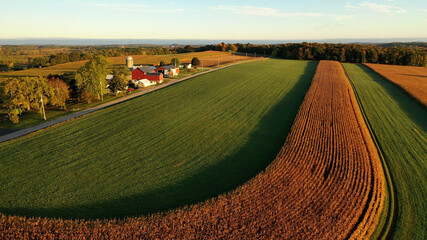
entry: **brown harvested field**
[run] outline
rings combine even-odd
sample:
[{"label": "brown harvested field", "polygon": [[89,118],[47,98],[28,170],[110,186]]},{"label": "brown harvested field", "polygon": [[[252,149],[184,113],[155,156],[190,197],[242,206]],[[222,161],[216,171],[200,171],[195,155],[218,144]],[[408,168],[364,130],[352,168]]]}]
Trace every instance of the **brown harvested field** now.
[{"label": "brown harvested field", "polygon": [[85,238],[96,239],[100,238],[123,239],[133,238],[152,239],[315,239],[368,239],[377,224],[382,210],[385,193],[384,177],[377,151],[362,117],[350,85],[339,63],[330,61],[320,61],[311,86],[301,106],[287,140],[277,157],[265,171],[232,192],[220,196],[202,203],[145,217],[137,217],[118,220],[103,220],[93,221],[29,218],[0,215],[0,239],[19,238]]},{"label": "brown harvested field", "polygon": [[422,67],[404,66],[396,65],[374,64],[366,63],[364,64],[374,71],[395,84],[399,86],[420,102],[427,107],[427,67]]},{"label": "brown harvested field", "polygon": [[[223,55],[207,57],[200,58],[201,62],[202,65],[203,63],[203,67],[213,67],[219,65],[230,63],[238,62],[248,60],[253,60],[257,58],[249,56],[248,57],[237,55],[233,55],[229,54],[227,55]],[[182,61],[185,63],[189,63],[191,62],[191,58],[190,60]]]},{"label": "brown harvested field", "polygon": [[[193,57],[197,57],[205,62],[210,64],[204,66],[212,66],[217,65],[217,60],[219,57],[221,64],[232,62],[233,57],[230,52],[210,51],[203,52],[199,52],[178,54],[162,55],[136,55],[132,56],[134,60],[134,65],[146,65],[144,64],[158,65],[160,62],[162,60],[169,64],[172,58],[177,57],[179,58],[181,62],[190,62]],[[46,76],[50,74],[62,74],[68,72],[74,72],[88,60],[84,60],[86,61],[71,62],[63,64],[60,64],[44,68],[37,68],[19,71],[7,72],[0,73],[0,77],[29,76]],[[117,57],[113,57],[109,58],[112,69],[121,65],[125,65],[126,61],[126,56],[121,56]],[[235,57],[241,61],[240,55]]]}]

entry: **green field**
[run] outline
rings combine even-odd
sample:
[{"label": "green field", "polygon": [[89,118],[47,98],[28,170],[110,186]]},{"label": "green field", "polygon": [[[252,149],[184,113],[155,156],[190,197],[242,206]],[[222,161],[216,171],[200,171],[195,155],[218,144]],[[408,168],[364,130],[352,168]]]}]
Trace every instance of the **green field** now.
[{"label": "green field", "polygon": [[364,111],[386,160],[391,176],[395,191],[396,213],[391,232],[392,239],[427,239],[427,123],[427,110],[420,104],[397,86],[389,82],[365,66],[353,64],[342,64],[359,97]]},{"label": "green field", "polygon": [[44,131],[0,144],[0,212],[8,214],[73,218],[97,218],[130,216],[150,213],[201,201],[233,189],[245,182],[261,171],[273,160],[283,144],[299,107],[310,84],[316,68],[317,62],[285,60],[269,60],[241,64],[191,79],[181,83],[143,96]]}]

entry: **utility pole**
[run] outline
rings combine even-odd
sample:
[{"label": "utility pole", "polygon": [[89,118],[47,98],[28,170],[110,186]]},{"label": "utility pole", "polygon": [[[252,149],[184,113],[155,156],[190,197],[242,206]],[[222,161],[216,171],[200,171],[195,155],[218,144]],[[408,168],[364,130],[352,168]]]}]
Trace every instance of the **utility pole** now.
[{"label": "utility pole", "polygon": [[101,101],[103,101],[103,95],[102,86],[102,82],[100,79],[100,89]]},{"label": "utility pole", "polygon": [[46,120],[45,110],[44,105],[43,96],[41,93],[41,101],[42,105],[43,119]]},{"label": "utility pole", "polygon": [[218,56],[217,61],[218,59],[217,66],[219,66],[219,57]]},{"label": "utility pole", "polygon": [[255,59],[256,57],[256,51],[255,53]]},{"label": "utility pole", "polygon": [[246,54],[245,60],[247,60],[247,51]]}]

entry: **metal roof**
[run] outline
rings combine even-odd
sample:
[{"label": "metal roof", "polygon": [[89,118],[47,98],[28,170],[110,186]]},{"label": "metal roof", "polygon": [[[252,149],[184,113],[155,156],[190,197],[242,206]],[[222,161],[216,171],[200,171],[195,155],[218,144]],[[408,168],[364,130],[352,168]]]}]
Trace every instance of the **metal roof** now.
[{"label": "metal roof", "polygon": [[138,69],[145,73],[149,73],[154,71],[155,69],[155,67],[149,66],[141,66],[136,68],[138,68]]},{"label": "metal roof", "polygon": [[159,76],[163,74],[161,73],[157,73],[153,72],[155,73],[146,73],[146,75]]}]

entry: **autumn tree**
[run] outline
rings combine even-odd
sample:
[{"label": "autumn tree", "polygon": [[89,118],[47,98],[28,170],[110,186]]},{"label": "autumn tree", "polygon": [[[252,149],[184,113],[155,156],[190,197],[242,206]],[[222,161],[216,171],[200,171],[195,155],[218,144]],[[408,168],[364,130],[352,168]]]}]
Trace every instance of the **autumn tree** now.
[{"label": "autumn tree", "polygon": [[19,122],[19,116],[22,112],[27,111],[31,109],[38,110],[42,113],[42,104],[41,99],[45,104],[50,101],[52,93],[49,88],[49,86],[46,79],[41,77],[20,77],[18,78],[11,78],[7,79],[5,84],[3,87],[3,93],[4,103],[8,110],[8,114],[11,121],[15,123]]},{"label": "autumn tree", "polygon": [[106,80],[106,76],[108,73],[108,68],[109,64],[108,59],[101,55],[97,55],[92,58],[84,65],[79,68],[75,76],[76,81],[76,85],[78,86],[80,90],[90,93],[94,95],[98,95],[98,99],[103,100],[103,95],[105,92]]},{"label": "autumn tree", "polygon": [[114,70],[112,74],[114,75],[109,84],[109,89],[117,95],[118,91],[122,91],[125,90],[127,85],[128,85],[129,77],[131,73],[129,69],[127,67],[123,66],[121,68],[117,69]]},{"label": "autumn tree", "polygon": [[59,78],[59,76],[55,76],[57,77],[52,77],[48,78],[49,93],[50,101],[50,105],[58,107],[65,109],[66,105],[66,101],[70,98],[70,94],[71,90],[69,89],[69,85]]},{"label": "autumn tree", "polygon": [[227,46],[227,50],[234,52],[236,52],[238,48],[233,44],[228,44]]}]

